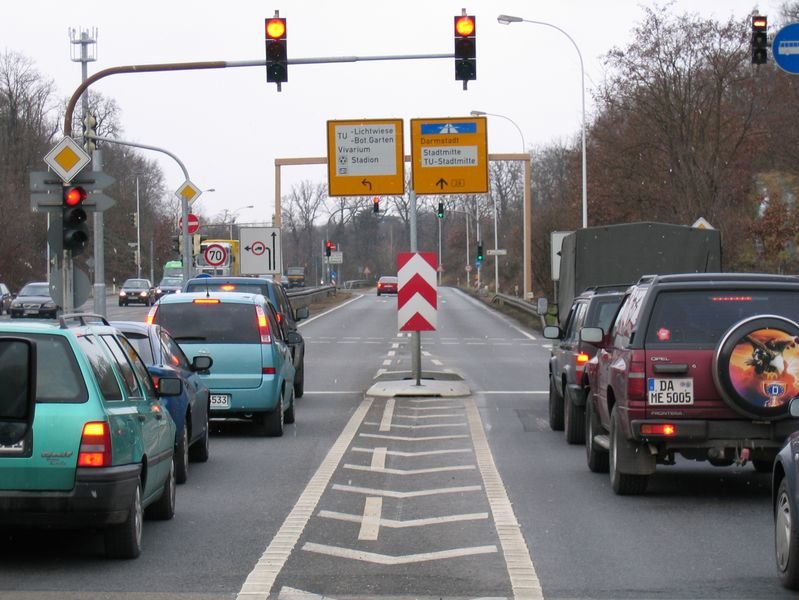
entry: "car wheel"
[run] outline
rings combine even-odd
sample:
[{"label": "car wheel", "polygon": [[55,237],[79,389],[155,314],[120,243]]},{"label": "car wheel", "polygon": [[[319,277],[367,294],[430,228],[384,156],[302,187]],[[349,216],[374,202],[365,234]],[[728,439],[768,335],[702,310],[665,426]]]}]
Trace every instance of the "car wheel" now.
[{"label": "car wheel", "polygon": [[207,462],[209,458],[210,446],[210,424],[206,418],[205,428],[202,437],[189,447],[189,456],[192,461],[199,462]]},{"label": "car wheel", "polygon": [[179,435],[175,445],[174,456],[174,460],[176,464],[175,475],[177,483],[181,484],[186,482],[188,477],[189,448],[188,429],[188,419],[183,423],[182,431]]},{"label": "car wheel", "polygon": [[299,398],[303,396],[304,392],[304,356],[303,360],[299,368],[295,374],[294,385],[294,399]]},{"label": "car wheel", "polygon": [[609,467],[609,461],[608,452],[603,448],[597,445],[594,438],[601,431],[601,424],[598,419],[594,414],[593,405],[589,397],[586,405],[585,416],[585,444],[588,469],[596,473],[603,473],[608,471]]},{"label": "car wheel", "polygon": [[619,453],[626,451],[627,440],[622,437],[621,429],[618,422],[618,418],[616,408],[614,407],[611,414],[609,459],[609,475],[612,488],[617,495],[638,495],[644,493],[649,477],[645,475],[624,473],[619,471],[618,467],[619,457]]},{"label": "car wheel", "polygon": [[275,437],[279,437],[283,435],[284,421],[283,396],[282,391],[279,395],[278,404],[274,410],[270,412],[261,414],[261,433],[266,436]]},{"label": "car wheel", "polygon": [[783,478],[778,488],[774,510],[774,521],[775,531],[774,535],[776,564],[783,586],[790,589],[799,589],[799,527],[793,527],[793,519],[797,513],[787,481]]},{"label": "car wheel", "polygon": [[[566,440],[568,444],[580,444],[585,442],[585,405],[581,406],[577,406],[573,400],[571,391],[568,387],[564,395],[564,431]],[[585,392],[586,397],[589,394]]]},{"label": "car wheel", "polygon": [[563,399],[558,391],[552,376],[550,376],[549,391],[549,401],[548,405],[549,411],[549,422],[550,428],[554,431],[560,431],[564,429]]},{"label": "car wheel", "polygon": [[162,494],[156,502],[149,506],[146,513],[147,517],[158,520],[168,520],[172,519],[175,513],[176,495],[176,469],[175,458],[173,455],[173,459],[170,464],[170,469],[162,490]]},{"label": "car wheel", "polygon": [[131,499],[128,516],[123,523],[107,527],[104,532],[106,555],[113,558],[135,558],[139,556],[141,551],[142,528],[143,524],[143,509],[141,501],[141,483],[139,479]]},{"label": "car wheel", "polygon": [[284,422],[287,424],[293,424],[295,421],[295,397],[292,389],[292,396],[290,402],[289,408],[285,411],[284,416]]}]

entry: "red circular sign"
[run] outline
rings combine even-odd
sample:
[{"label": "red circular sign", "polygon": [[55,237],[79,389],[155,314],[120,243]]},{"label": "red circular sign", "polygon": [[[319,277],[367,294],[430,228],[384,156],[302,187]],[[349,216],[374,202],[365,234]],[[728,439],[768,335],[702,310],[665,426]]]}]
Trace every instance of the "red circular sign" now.
[{"label": "red circular sign", "polygon": [[[197,232],[200,226],[200,222],[198,217],[192,213],[188,213],[188,233],[193,234]],[[183,225],[182,218],[179,221],[179,228],[182,230]]]},{"label": "red circular sign", "polygon": [[209,244],[205,249],[204,254],[205,262],[210,266],[216,267],[224,265],[227,261],[227,248],[219,244]]}]

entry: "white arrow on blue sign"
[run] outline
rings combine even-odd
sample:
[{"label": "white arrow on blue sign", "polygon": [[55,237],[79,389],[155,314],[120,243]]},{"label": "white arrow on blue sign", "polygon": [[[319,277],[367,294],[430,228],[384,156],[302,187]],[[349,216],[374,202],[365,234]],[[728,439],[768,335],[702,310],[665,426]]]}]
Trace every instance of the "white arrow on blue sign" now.
[{"label": "white arrow on blue sign", "polygon": [[777,65],[786,72],[793,74],[799,74],[799,23],[794,23],[781,28],[777,33],[774,38],[772,46],[772,54]]}]

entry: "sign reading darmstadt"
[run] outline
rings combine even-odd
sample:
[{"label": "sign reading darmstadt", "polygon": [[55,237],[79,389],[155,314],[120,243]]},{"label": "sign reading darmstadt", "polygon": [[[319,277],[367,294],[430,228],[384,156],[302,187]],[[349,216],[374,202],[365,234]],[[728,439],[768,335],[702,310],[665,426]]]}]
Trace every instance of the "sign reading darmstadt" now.
[{"label": "sign reading darmstadt", "polygon": [[416,194],[445,194],[488,193],[487,121],[485,117],[411,119],[411,142],[412,186]]},{"label": "sign reading darmstadt", "polygon": [[328,159],[328,192],[330,196],[400,195],[404,194],[404,170],[403,121],[399,119],[377,119],[367,120],[327,121]]}]

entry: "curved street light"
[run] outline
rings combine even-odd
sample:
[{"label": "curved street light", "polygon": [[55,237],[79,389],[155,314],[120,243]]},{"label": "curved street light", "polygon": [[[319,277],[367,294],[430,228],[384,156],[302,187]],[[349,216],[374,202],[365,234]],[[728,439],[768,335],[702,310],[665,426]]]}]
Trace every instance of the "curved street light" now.
[{"label": "curved street light", "polygon": [[580,64],[581,74],[581,89],[582,116],[581,131],[582,153],[582,229],[587,227],[587,171],[586,144],[585,94],[585,78],[583,58],[579,48],[573,38],[565,31],[559,27],[550,23],[541,21],[530,20],[515,16],[505,15],[499,15],[497,19],[500,24],[508,24],[522,22],[546,26],[554,29],[565,35],[572,44],[577,52]]}]

